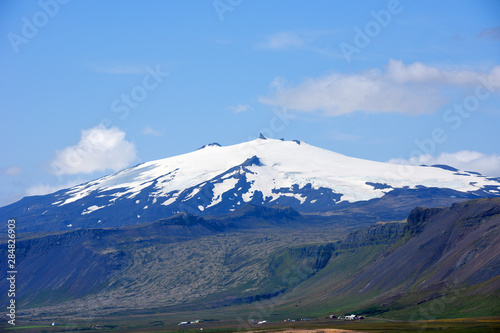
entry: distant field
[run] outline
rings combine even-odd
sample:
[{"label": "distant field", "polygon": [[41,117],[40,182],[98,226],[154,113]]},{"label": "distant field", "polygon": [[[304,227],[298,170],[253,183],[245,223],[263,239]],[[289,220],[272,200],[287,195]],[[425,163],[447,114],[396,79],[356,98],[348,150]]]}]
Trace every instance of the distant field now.
[{"label": "distant field", "polygon": [[317,319],[305,322],[294,322],[290,323],[276,322],[260,325],[254,324],[243,327],[234,322],[224,321],[214,321],[182,326],[166,324],[160,316],[154,320],[147,319],[143,317],[102,320],[102,324],[97,327],[93,324],[81,322],[77,323],[62,323],[58,326],[36,325],[23,325],[19,323],[14,327],[6,327],[3,322],[0,326],[0,330],[30,332],[61,332],[70,331],[75,332],[84,331],[121,332],[141,332],[145,333],[152,332],[239,332],[243,331],[268,333],[275,332],[319,333],[370,332],[384,333],[389,332],[425,332],[429,331],[450,332],[500,332],[500,317],[461,318],[441,320],[408,322],[402,321],[385,321],[381,319],[367,319],[362,321],[348,322],[326,319]]},{"label": "distant field", "polygon": [[14,326],[8,327],[5,329],[14,330],[24,330],[22,331],[31,330],[38,330],[41,328],[52,328],[52,325],[35,325],[31,326]]}]

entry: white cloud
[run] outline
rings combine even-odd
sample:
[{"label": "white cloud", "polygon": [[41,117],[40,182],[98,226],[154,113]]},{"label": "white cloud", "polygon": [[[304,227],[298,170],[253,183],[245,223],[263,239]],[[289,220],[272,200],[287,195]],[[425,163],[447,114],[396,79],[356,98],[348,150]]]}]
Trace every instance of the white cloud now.
[{"label": "white cloud", "polygon": [[158,130],[156,130],[150,126],[146,126],[148,127],[143,128],[142,133],[146,135],[150,135],[159,137],[162,136],[163,136],[163,132]]},{"label": "white cloud", "polygon": [[464,85],[464,86],[477,84],[480,73],[467,70],[447,70],[429,66],[419,62],[414,63],[406,66],[402,61],[398,61],[391,59],[387,68],[387,79],[391,80],[397,83],[418,83],[437,84],[460,85]]},{"label": "white cloud", "polygon": [[247,111],[253,109],[248,105],[238,104],[234,106],[228,106],[227,109],[232,111],[236,113],[239,113]]},{"label": "white cloud", "polygon": [[0,169],[2,174],[6,175],[7,176],[15,176],[21,173],[22,171],[22,169],[18,166],[10,166]]},{"label": "white cloud", "polygon": [[500,155],[492,154],[488,155],[475,151],[470,151],[465,150],[452,153],[442,153],[438,156],[427,154],[413,157],[409,160],[399,159],[391,159],[388,163],[401,164],[423,165],[422,164],[428,165],[442,164],[451,166],[461,170],[478,172],[486,176],[500,177]]},{"label": "white cloud", "polygon": [[[447,70],[418,63],[406,65],[401,61],[391,59],[385,71],[378,69],[372,69],[359,74],[347,74],[333,73],[317,78],[308,78],[295,87],[287,85],[285,81],[281,78],[274,79],[271,85],[271,97],[258,97],[261,103],[305,112],[322,111],[329,116],[337,116],[356,111],[379,112],[397,112],[413,114],[431,113],[449,101],[443,91],[450,90],[459,91],[465,87],[472,88],[480,84],[479,77],[485,73],[463,70]],[[496,66],[491,70],[489,80],[496,85],[500,80],[500,66]]]},{"label": "white cloud", "polygon": [[25,193],[26,196],[43,195],[56,192],[57,191],[63,189],[72,187],[82,183],[84,181],[78,180],[74,180],[63,184],[55,185],[40,184],[32,186],[27,189]]},{"label": "white cloud", "polygon": [[258,45],[259,48],[266,49],[281,50],[293,48],[298,48],[303,46],[304,42],[302,38],[297,34],[292,32],[281,32],[268,36],[266,41]]},{"label": "white cloud", "polygon": [[80,140],[76,145],[68,147],[60,151],[56,152],[56,157],[51,163],[53,173],[57,175],[85,173],[90,173],[97,171],[111,170],[116,171],[123,169],[136,159],[136,149],[134,144],[125,140],[125,132],[122,131],[115,127],[108,129],[101,125],[96,126],[96,127],[82,131]]}]

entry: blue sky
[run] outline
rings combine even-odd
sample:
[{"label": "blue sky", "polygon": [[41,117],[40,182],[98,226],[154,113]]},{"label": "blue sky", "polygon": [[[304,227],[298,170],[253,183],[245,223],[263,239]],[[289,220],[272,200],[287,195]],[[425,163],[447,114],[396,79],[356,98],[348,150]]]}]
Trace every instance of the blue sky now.
[{"label": "blue sky", "polygon": [[108,174],[138,163],[190,152],[209,142],[231,145],[255,138],[261,133],[274,138],[297,139],[347,155],[371,160],[425,164],[443,163],[500,177],[500,1],[263,1],[235,0],[177,1],[114,1],[42,0],[37,1],[3,1],[0,5],[0,113],[0,205],[11,203],[26,195],[43,194]]}]

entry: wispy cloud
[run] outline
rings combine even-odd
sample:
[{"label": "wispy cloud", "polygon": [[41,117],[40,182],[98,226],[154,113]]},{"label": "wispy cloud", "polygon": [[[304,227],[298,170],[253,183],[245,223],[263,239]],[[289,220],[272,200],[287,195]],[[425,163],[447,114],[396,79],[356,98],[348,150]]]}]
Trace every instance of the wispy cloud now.
[{"label": "wispy cloud", "polygon": [[429,165],[442,164],[451,166],[461,170],[479,172],[484,175],[498,177],[500,176],[500,156],[495,154],[485,154],[475,151],[470,151],[465,150],[452,153],[442,153],[438,156],[427,154],[413,157],[409,160],[399,159],[392,159],[388,161],[390,163],[401,164],[423,165],[421,164]]},{"label": "wispy cloud", "polygon": [[263,41],[257,44],[257,49],[267,50],[284,51],[300,49],[331,57],[339,58],[343,58],[343,54],[337,50],[332,48],[331,45],[334,44],[334,37],[339,34],[339,30],[309,30],[307,31],[298,31],[300,32],[286,31],[278,32],[265,37]]},{"label": "wispy cloud", "polygon": [[148,126],[143,128],[142,133],[145,135],[149,135],[153,136],[160,137],[164,135],[163,131],[160,131],[155,129],[150,126]]},{"label": "wispy cloud", "polygon": [[431,113],[450,101],[444,91],[457,93],[464,89],[474,87],[478,84],[480,75],[489,74],[493,82],[500,82],[500,66],[494,67],[490,73],[483,73],[466,70],[450,70],[426,65],[418,62],[406,66],[402,61],[391,60],[385,70],[375,68],[359,74],[347,74],[333,73],[317,78],[308,78],[296,86],[289,86],[283,78],[275,78],[271,84],[270,96],[259,97],[259,101],[264,104],[305,112],[320,111],[329,116],[337,116],[356,111],[379,112],[396,112],[414,114]]},{"label": "wispy cloud", "polygon": [[21,173],[22,171],[22,169],[18,166],[9,166],[0,169],[1,174],[8,176],[15,176]]},{"label": "wispy cloud", "polygon": [[258,44],[258,48],[266,49],[279,50],[289,49],[302,47],[305,43],[302,37],[301,37],[296,33],[287,31],[285,32],[281,32],[271,35],[267,37],[265,42]]},{"label": "wispy cloud", "polygon": [[239,113],[247,111],[252,109],[249,105],[239,104],[238,104],[234,106],[228,106],[227,109],[232,111],[236,113]]},{"label": "wispy cloud", "polygon": [[496,41],[500,40],[500,26],[496,26],[494,27],[485,29],[480,32],[477,36],[477,38],[484,38]]},{"label": "wispy cloud", "polygon": [[386,79],[400,84],[412,83],[417,84],[443,84],[453,86],[465,86],[477,84],[480,73],[468,70],[451,70],[441,69],[437,67],[432,67],[419,62],[414,63],[406,66],[402,61],[397,61],[391,59],[387,68],[386,75],[385,74]]},{"label": "wispy cloud", "polygon": [[214,39],[214,41],[215,43],[224,45],[227,44],[232,44],[233,42],[232,40],[226,39]]},{"label": "wispy cloud", "polygon": [[89,69],[94,72],[107,74],[124,75],[143,75],[147,74],[146,65],[100,65],[93,63],[88,65]]},{"label": "wispy cloud", "polygon": [[361,140],[363,137],[359,135],[351,133],[347,133],[339,131],[333,130],[329,133],[328,137],[333,140],[340,141],[344,141],[348,142],[357,141]]},{"label": "wispy cloud", "polygon": [[103,125],[99,125],[90,129],[82,130],[80,140],[76,145],[67,147],[60,151],[56,152],[56,156],[51,163],[52,172],[57,175],[85,173],[91,173],[97,171],[111,170],[116,171],[123,169],[136,159],[136,149],[134,144],[125,139],[125,133],[116,127],[107,129]]},{"label": "wispy cloud", "polygon": [[68,182],[61,184],[56,185],[38,184],[30,187],[26,190],[25,194],[26,196],[43,195],[56,192],[56,191],[72,187],[82,183],[83,181],[79,179],[75,180],[69,181]]}]

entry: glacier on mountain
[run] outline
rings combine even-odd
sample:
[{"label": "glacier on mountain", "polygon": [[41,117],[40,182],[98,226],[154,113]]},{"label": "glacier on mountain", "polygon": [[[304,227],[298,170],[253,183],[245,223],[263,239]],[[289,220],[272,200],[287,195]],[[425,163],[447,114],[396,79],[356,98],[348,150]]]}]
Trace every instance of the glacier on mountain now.
[{"label": "glacier on mountain", "polygon": [[210,144],[190,153],[144,163],[101,178],[44,196],[26,198],[18,202],[0,209],[11,214],[24,214],[26,205],[30,206],[29,220],[38,225],[48,221],[53,224],[70,222],[74,225],[117,225],[150,222],[182,212],[200,215],[214,215],[228,213],[247,203],[268,206],[289,206],[301,212],[325,212],[350,204],[381,198],[396,190],[447,189],[439,193],[451,197],[471,198],[485,196],[498,196],[500,188],[498,179],[490,178],[471,171],[458,171],[450,167],[407,166],[371,161],[350,157],[310,145],[300,141],[275,140],[261,137],[255,140],[230,146]]},{"label": "glacier on mountain", "polygon": [[[209,183],[213,185],[210,201],[205,208],[217,205],[222,199],[222,194],[234,188],[243,174],[250,186],[242,197],[244,202],[250,202],[254,193],[258,191],[271,202],[282,196],[292,197],[303,203],[308,199],[298,192],[309,184],[312,189],[326,188],[341,195],[340,201],[353,202],[381,197],[393,188],[407,187],[412,188],[418,186],[448,188],[464,192],[476,191],[488,185],[495,186],[499,183],[473,172],[458,174],[440,167],[404,166],[358,159],[339,154],[303,143],[260,138],[253,141],[226,147],[215,144],[207,145],[191,153],[144,163],[116,174],[74,187],[63,194],[67,198],[58,206],[62,206],[77,201],[94,191],[101,192],[114,191],[110,196],[111,203],[122,197],[131,199],[149,186],[153,186],[150,198],[166,198],[160,204],[168,205],[174,202],[183,191],[190,190],[182,201],[186,201],[200,194],[201,189]],[[385,184],[385,186],[375,186],[371,184]]]}]

